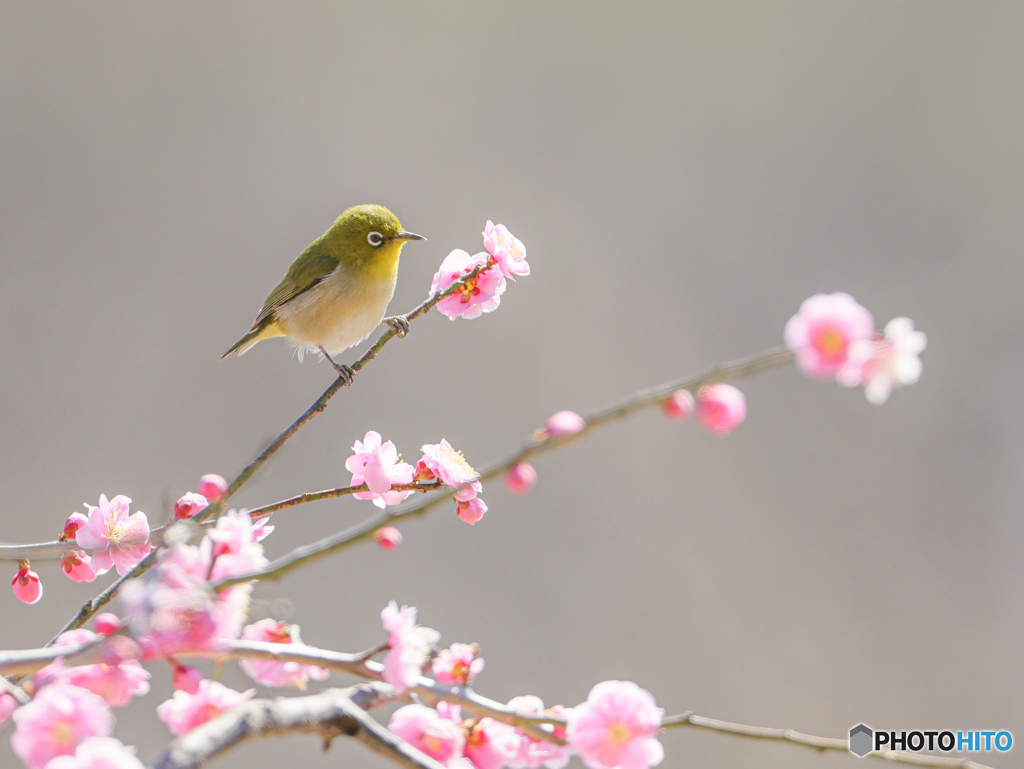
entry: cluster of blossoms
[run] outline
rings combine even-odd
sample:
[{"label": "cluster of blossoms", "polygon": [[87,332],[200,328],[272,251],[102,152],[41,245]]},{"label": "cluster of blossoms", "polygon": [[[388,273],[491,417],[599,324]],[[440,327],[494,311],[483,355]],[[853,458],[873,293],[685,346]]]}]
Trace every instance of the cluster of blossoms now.
[{"label": "cluster of blossoms", "polygon": [[494,718],[463,718],[459,707],[443,701],[433,708],[418,704],[407,705],[394,712],[388,728],[399,737],[446,766],[455,769],[469,764],[476,769],[540,769],[564,769],[572,755],[578,755],[589,769],[647,769],[660,763],[665,754],[657,738],[663,714],[649,693],[632,682],[607,681],[594,686],[586,701],[571,709],[558,706],[545,709],[542,701],[534,696],[521,696],[508,701],[508,710],[522,716],[547,716],[567,720],[567,727],[542,726],[557,742],[533,736]]},{"label": "cluster of blossoms", "polygon": [[[353,495],[360,499],[371,500],[379,507],[399,504],[414,492],[410,489],[396,490],[393,486],[417,483],[442,483],[453,490],[458,517],[470,524],[476,524],[487,512],[487,506],[478,496],[482,489],[478,474],[466,461],[462,453],[456,450],[443,438],[439,444],[422,445],[422,455],[414,467],[402,461],[392,441],[383,442],[379,433],[369,430],[362,441],[356,440],[352,448],[354,453],[346,459],[346,468],[352,473],[351,486],[366,484],[369,490]],[[401,542],[401,535],[391,527],[387,527],[375,536],[384,549],[390,549]]]}]

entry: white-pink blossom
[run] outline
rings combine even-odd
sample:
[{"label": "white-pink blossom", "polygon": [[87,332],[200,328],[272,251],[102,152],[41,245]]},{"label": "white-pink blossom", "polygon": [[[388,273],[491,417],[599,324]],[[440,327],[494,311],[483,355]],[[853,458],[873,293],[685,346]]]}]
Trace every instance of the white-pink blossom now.
[{"label": "white-pink blossom", "polygon": [[113,659],[108,662],[96,663],[67,667],[61,659],[48,665],[37,673],[33,680],[37,687],[48,686],[58,682],[62,682],[85,689],[99,696],[111,707],[122,707],[128,704],[134,696],[140,696],[148,693],[150,674],[137,661],[129,659]]},{"label": "white-pink blossom", "polygon": [[664,756],[664,750],[657,738],[664,712],[656,703],[652,695],[632,682],[616,681],[605,681],[594,686],[585,702],[575,707],[569,714],[567,734],[571,745],[579,754],[585,765],[591,769],[647,769],[660,763]]},{"label": "white-pink blossom", "polygon": [[[465,485],[476,482],[480,474],[466,461],[462,452],[455,449],[443,438],[439,444],[427,444],[422,446],[423,455],[416,468],[417,476],[427,480],[438,478],[452,489],[457,489]],[[429,474],[423,471],[430,470]]]},{"label": "white-pink blossom", "polygon": [[352,474],[351,485],[356,486],[366,483],[368,492],[359,492],[354,495],[357,499],[372,500],[376,506],[383,508],[387,505],[397,505],[414,492],[393,490],[392,485],[412,483],[414,467],[399,460],[399,455],[393,441],[382,442],[381,434],[369,430],[362,441],[356,440],[352,448],[354,453],[346,461],[346,467]]},{"label": "white-pink blossom", "polygon": [[[500,268],[494,267],[483,271],[459,287],[455,292],[439,302],[436,306],[440,312],[453,320],[457,318],[472,319],[497,308],[506,287],[506,280]],[[465,277],[478,267],[486,265],[490,257],[486,252],[471,256],[465,251],[456,248],[443,261],[432,281],[430,292],[431,296],[450,287],[453,283]]]},{"label": "white-pink blossom", "polygon": [[131,499],[121,494],[108,501],[105,495],[100,495],[98,507],[89,506],[88,523],[77,530],[75,537],[79,547],[91,551],[91,569],[98,575],[106,573],[113,566],[123,576],[151,551],[149,524],[145,513],[139,512],[129,515],[128,511]]},{"label": "white-pink blossom", "polygon": [[522,242],[513,236],[505,226],[501,224],[495,225],[488,219],[483,234],[483,243],[486,250],[494,259],[504,276],[513,280],[515,275],[525,276],[530,274],[530,267],[526,260],[526,250]]},{"label": "white-pink blossom", "polygon": [[108,737],[90,737],[80,742],[73,755],[61,755],[47,763],[45,769],[144,769],[143,765],[136,755],[136,749],[131,746],[126,746],[117,739]]},{"label": "white-pink blossom", "polygon": [[883,333],[870,340],[857,342],[851,346],[848,362],[839,373],[837,381],[846,386],[864,385],[866,399],[874,405],[885,404],[894,389],[916,383],[922,373],[922,366],[919,356],[927,345],[927,338],[924,333],[915,329],[913,321],[905,317],[898,317],[887,323]]},{"label": "white-pink blossom", "polygon": [[[293,687],[305,691],[309,678],[319,681],[326,680],[331,672],[318,666],[289,661],[262,660],[245,658],[240,661],[240,666],[245,673],[256,682],[266,686],[277,687]],[[241,638],[245,640],[282,644],[301,643],[299,636],[299,626],[264,618],[243,628]]]},{"label": "white-pink blossom", "polygon": [[[547,769],[565,769],[573,752],[572,746],[563,746],[541,739],[533,737],[519,730],[515,730],[517,741],[512,744],[512,750],[507,763],[511,769],[537,769],[543,765]],[[526,695],[512,698],[507,705],[510,711],[524,715],[541,715],[547,713],[564,717],[567,711],[559,706],[545,710],[542,699],[533,695]],[[566,733],[564,728],[551,728],[553,735],[566,739]]]},{"label": "white-pink blossom", "polygon": [[383,679],[393,686],[399,694],[414,686],[418,680],[431,648],[440,638],[439,631],[416,625],[416,607],[403,606],[400,610],[393,599],[380,614],[384,628],[389,633],[388,652],[384,660]]},{"label": "white-pink blossom", "polygon": [[267,519],[263,518],[254,522],[246,510],[230,510],[225,514],[220,516],[215,527],[209,530],[200,545],[204,557],[212,559],[213,565],[209,578],[212,581],[248,574],[263,568],[268,562],[265,556],[260,542],[273,531],[275,527],[266,524]]},{"label": "white-pink blossom", "polygon": [[453,721],[442,717],[432,708],[416,704],[401,707],[392,715],[387,728],[401,739],[444,765],[449,766],[462,757],[465,738],[462,728]]},{"label": "white-pink blossom", "polygon": [[192,694],[182,690],[175,691],[172,698],[161,703],[157,708],[158,718],[165,723],[173,734],[180,736],[226,711],[247,701],[255,695],[256,689],[251,689],[241,692],[231,689],[216,681],[205,679],[200,682],[197,692]]},{"label": "white-pink blossom", "polygon": [[485,663],[483,659],[476,656],[479,650],[476,644],[454,643],[447,649],[441,650],[432,662],[432,671],[438,683],[450,685],[463,684],[470,682],[484,669]]},{"label": "white-pink blossom", "polygon": [[829,379],[835,377],[847,362],[851,345],[871,338],[874,331],[874,321],[871,313],[848,294],[840,292],[829,294],[816,294],[805,300],[795,315],[790,318],[785,327],[784,336],[786,344],[796,355],[796,364],[805,375],[816,379]]},{"label": "white-pink blossom", "polygon": [[61,681],[41,689],[31,701],[14,712],[12,717],[16,726],[11,742],[13,750],[29,769],[43,769],[54,757],[74,754],[79,743],[89,737],[108,737],[112,730],[114,719],[109,707],[100,697],[84,689]]}]

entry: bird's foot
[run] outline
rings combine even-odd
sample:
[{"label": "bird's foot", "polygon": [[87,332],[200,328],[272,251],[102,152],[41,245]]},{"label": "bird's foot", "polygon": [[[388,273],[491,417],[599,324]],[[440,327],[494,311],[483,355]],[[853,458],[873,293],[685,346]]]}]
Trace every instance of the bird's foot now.
[{"label": "bird's foot", "polygon": [[340,364],[333,359],[321,345],[319,349],[322,354],[331,364],[339,376],[344,382],[347,387],[352,384],[356,372],[350,367],[344,364]]},{"label": "bird's foot", "polygon": [[390,327],[399,338],[403,338],[410,332],[410,324],[408,318],[403,315],[382,318],[382,322]]}]

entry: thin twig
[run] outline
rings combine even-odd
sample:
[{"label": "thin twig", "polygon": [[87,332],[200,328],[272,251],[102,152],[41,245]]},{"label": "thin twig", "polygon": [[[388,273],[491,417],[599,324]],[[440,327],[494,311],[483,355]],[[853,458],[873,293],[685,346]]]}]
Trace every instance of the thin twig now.
[{"label": "thin twig", "polygon": [[[580,431],[571,435],[547,435],[540,431],[516,451],[481,471],[479,480],[488,480],[502,474],[521,461],[579,439],[595,428],[660,403],[679,389],[695,390],[706,384],[749,377],[787,365],[794,360],[793,352],[784,348],[776,348],[754,356],[714,367],[702,374],[673,381],[641,391],[619,402],[589,415]],[[298,567],[368,538],[379,528],[397,520],[423,515],[431,508],[451,498],[450,491],[429,496],[416,503],[391,510],[386,509],[358,524],[310,544],[299,547],[272,562],[264,569],[224,580],[214,586],[219,591],[253,579],[277,579]]]},{"label": "thin twig", "polygon": [[[365,483],[357,486],[342,487],[315,492],[305,493],[248,511],[249,515],[253,518],[271,514],[290,507],[326,499],[333,498],[365,492],[369,490]],[[391,487],[391,491],[404,491],[425,492],[437,489],[442,485],[440,481],[422,483],[395,484]]]},{"label": "thin twig", "polygon": [[408,769],[444,769],[444,765],[401,740],[369,716],[365,711],[395,697],[390,686],[378,683],[360,685],[341,690],[331,689],[314,695],[270,700],[254,700],[229,710],[174,741],[154,765],[155,769],[196,769],[213,757],[247,740],[293,733],[318,733],[327,745],[338,736],[352,736],[377,753]]},{"label": "thin twig", "polygon": [[[759,740],[782,741],[822,751],[849,751],[849,744],[847,739],[827,738],[804,734],[790,729],[771,728],[745,725],[699,716],[692,712],[663,718],[662,728],[685,727],[692,727]],[[926,767],[935,767],[941,769],[990,769],[989,767],[967,759],[944,757],[900,751],[879,750],[871,752],[866,756],[891,762]]]}]

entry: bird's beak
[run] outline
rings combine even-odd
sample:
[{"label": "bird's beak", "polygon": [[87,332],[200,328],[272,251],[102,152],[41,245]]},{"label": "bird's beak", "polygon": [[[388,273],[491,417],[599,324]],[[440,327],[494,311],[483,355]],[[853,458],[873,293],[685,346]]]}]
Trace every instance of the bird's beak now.
[{"label": "bird's beak", "polygon": [[420,235],[402,230],[392,239],[402,241],[427,240],[426,238]]}]

